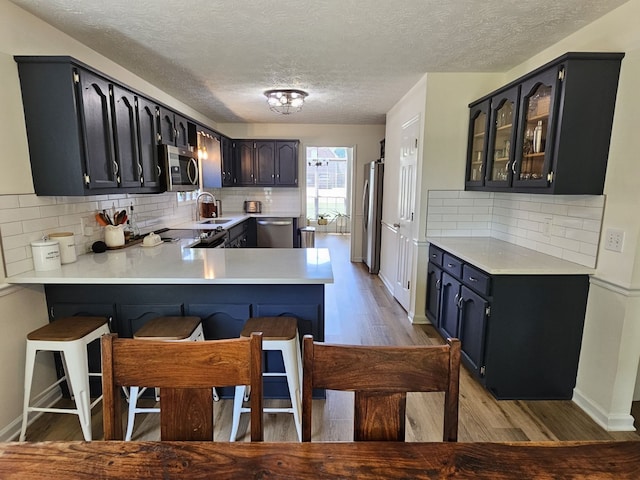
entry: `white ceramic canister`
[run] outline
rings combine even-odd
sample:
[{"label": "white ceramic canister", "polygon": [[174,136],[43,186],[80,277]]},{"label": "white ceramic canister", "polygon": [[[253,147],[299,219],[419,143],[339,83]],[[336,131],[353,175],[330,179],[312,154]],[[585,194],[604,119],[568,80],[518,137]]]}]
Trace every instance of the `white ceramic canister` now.
[{"label": "white ceramic canister", "polygon": [[77,258],[76,254],[75,243],[75,238],[73,232],[55,232],[48,235],[49,239],[53,240],[57,240],[59,243],[61,264],[66,264],[75,262]]},{"label": "white ceramic canister", "polygon": [[58,269],[61,265],[59,243],[57,240],[43,240],[39,241],[31,242],[34,265],[35,271],[46,271]]},{"label": "white ceramic canister", "polygon": [[105,244],[109,247],[119,247],[125,245],[125,238],[124,234],[123,225],[116,225],[118,226],[110,225],[105,226]]}]

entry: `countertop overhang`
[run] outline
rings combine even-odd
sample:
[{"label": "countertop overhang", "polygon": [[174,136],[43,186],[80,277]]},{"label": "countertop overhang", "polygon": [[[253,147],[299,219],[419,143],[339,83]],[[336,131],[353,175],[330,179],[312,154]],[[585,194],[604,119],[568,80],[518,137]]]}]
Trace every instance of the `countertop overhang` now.
[{"label": "countertop overhang", "polygon": [[165,242],[155,247],[132,246],[100,253],[91,253],[79,256],[76,262],[63,265],[58,269],[47,271],[30,271],[8,278],[6,282],[14,284],[299,284],[321,284],[334,283],[329,250],[325,248],[302,249],[298,248],[282,249],[246,248],[240,249],[210,248],[189,248],[194,239],[182,239],[176,242]]},{"label": "countertop overhang", "polygon": [[589,275],[595,273],[595,269],[545,254],[517,245],[490,237],[427,237],[428,242],[479,268],[492,275]]}]

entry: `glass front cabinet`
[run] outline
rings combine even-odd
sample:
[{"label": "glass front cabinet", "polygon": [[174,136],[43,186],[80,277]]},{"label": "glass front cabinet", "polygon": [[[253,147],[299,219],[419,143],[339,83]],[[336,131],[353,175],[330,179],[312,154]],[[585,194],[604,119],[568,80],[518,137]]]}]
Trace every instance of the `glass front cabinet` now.
[{"label": "glass front cabinet", "polygon": [[487,100],[472,106],[470,110],[469,138],[467,160],[466,181],[466,185],[473,186],[482,186],[484,183],[487,149],[487,141],[489,133],[489,114],[490,102]]},{"label": "glass front cabinet", "polygon": [[624,54],[612,53],[568,53],[471,104],[465,189],[495,191],[567,194],[602,194],[604,183],[620,66]]}]

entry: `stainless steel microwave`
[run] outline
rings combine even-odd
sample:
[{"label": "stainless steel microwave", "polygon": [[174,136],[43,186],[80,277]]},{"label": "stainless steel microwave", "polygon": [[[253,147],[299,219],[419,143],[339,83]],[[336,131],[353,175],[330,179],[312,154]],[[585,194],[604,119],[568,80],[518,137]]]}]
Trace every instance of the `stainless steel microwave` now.
[{"label": "stainless steel microwave", "polygon": [[160,160],[164,166],[164,178],[165,186],[167,191],[189,191],[199,189],[199,175],[200,169],[198,155],[190,150],[168,145],[160,145]]}]

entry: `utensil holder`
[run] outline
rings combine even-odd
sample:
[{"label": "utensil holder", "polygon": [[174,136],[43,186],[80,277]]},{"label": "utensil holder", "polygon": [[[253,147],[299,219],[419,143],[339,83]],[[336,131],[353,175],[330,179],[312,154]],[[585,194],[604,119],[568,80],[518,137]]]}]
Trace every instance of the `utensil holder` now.
[{"label": "utensil holder", "polygon": [[124,230],[122,225],[116,225],[118,226],[111,225],[105,226],[105,244],[109,247],[117,247],[124,246],[125,242]]}]

